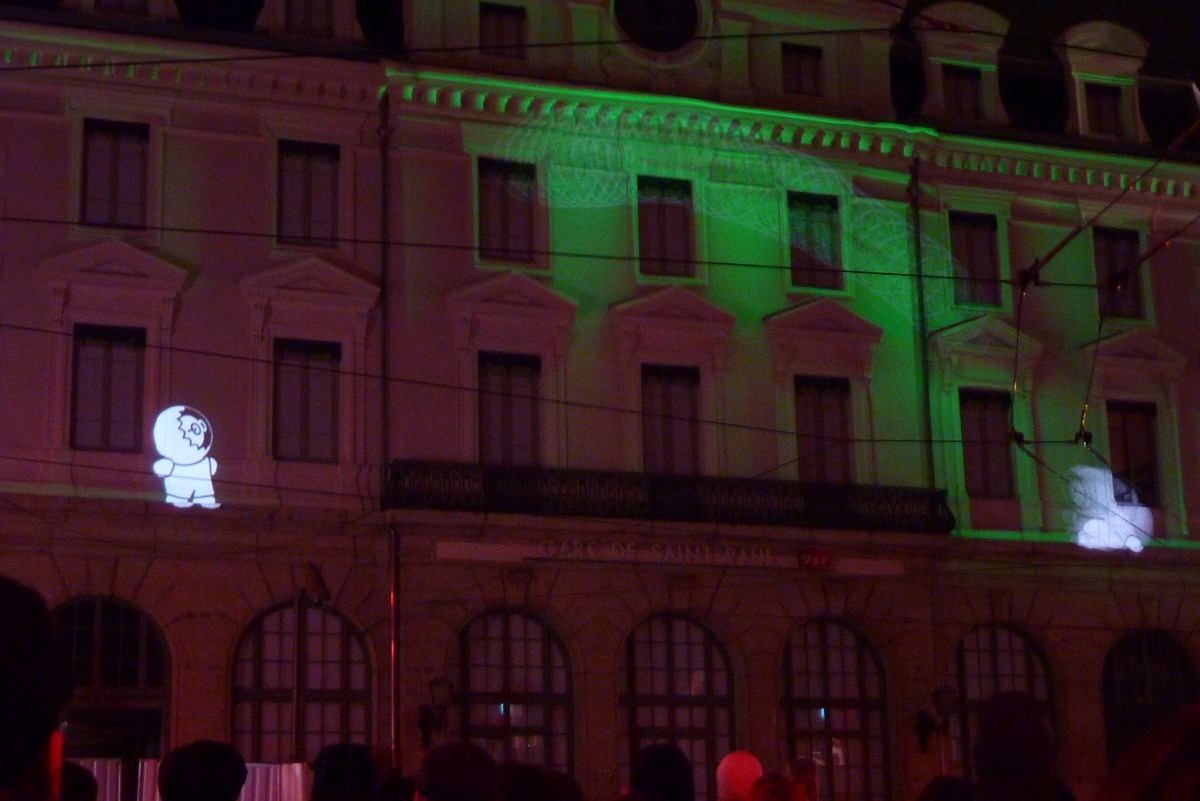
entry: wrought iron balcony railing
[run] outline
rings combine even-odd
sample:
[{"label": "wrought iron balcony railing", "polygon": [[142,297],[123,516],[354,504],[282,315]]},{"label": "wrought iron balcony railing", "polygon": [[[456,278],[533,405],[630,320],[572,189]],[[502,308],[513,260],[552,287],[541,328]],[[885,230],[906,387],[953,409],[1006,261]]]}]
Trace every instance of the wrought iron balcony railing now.
[{"label": "wrought iron balcony railing", "polygon": [[443,510],[584,517],[625,518],[836,529],[947,533],[956,525],[944,491],[892,486],[807,484],[775,480],[678,476],[530,467],[396,460],[390,465],[384,508],[423,508]]}]

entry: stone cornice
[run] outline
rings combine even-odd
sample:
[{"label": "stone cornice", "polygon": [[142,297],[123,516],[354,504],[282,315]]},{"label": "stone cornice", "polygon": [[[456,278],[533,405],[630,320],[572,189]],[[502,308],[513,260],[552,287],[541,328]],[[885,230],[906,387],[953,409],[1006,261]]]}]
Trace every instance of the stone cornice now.
[{"label": "stone cornice", "polygon": [[918,155],[940,182],[953,182],[957,173],[967,182],[972,174],[986,174],[988,183],[1007,182],[1024,190],[1094,192],[1107,197],[1129,186],[1131,197],[1190,199],[1197,193],[1200,167],[1176,162],[1163,162],[1144,181],[1137,178],[1152,162],[1151,158],[942,133],[930,128],[832,118],[646,94],[438,71],[409,70],[394,65],[386,73],[394,110],[512,124],[543,125],[549,130],[605,133],[623,138],[660,139],[700,145],[743,148],[752,143],[819,154],[907,171],[911,157]]},{"label": "stone cornice", "polygon": [[149,40],[116,33],[60,29],[15,22],[0,35],[0,72],[6,83],[52,83],[77,82],[146,91],[187,92],[193,95],[226,96],[229,100],[294,103],[333,108],[375,109],[383,74],[379,64],[304,53],[270,51],[161,38]]}]

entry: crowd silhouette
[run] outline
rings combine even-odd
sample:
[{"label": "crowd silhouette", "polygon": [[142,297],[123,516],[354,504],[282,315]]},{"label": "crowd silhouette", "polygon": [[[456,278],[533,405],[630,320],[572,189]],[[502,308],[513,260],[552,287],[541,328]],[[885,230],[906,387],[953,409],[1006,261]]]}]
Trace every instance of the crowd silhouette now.
[{"label": "crowd silhouette", "polygon": [[[97,780],[83,766],[62,759],[61,721],[71,696],[70,665],[54,636],[47,604],[34,590],[0,576],[0,729],[0,801],[97,801]],[[586,801],[578,783],[565,773],[514,761],[499,762],[478,744],[452,740],[427,749],[414,778],[393,769],[377,778],[371,751],[364,744],[327,745],[314,760],[311,801]],[[948,775],[934,777],[918,794],[915,801],[1074,801],[1074,796],[1056,773],[1053,741],[1044,710],[1028,695],[1000,694],[977,706],[978,731],[973,742],[975,781]],[[1101,785],[1094,801],[1200,801],[1200,706],[1188,706],[1144,732],[1120,758]],[[202,739],[167,752],[158,768],[158,788],[161,801],[238,801],[248,770],[242,755],[228,743]],[[784,770],[766,769],[754,754],[738,749],[725,756],[716,767],[717,801],[860,801],[818,786],[819,765],[813,759],[793,759]],[[629,788],[611,801],[697,801],[693,766],[681,747],[671,742],[645,746],[631,765]]]}]

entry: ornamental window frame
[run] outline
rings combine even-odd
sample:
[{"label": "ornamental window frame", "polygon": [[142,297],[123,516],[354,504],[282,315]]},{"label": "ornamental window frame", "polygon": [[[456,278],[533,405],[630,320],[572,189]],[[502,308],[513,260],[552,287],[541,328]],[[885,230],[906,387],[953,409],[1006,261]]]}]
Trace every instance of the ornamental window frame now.
[{"label": "ornamental window frame", "polygon": [[948,22],[947,29],[919,29],[917,35],[926,56],[925,65],[926,82],[929,89],[927,104],[931,115],[940,119],[952,119],[946,102],[945,67],[956,67],[978,71],[980,79],[979,90],[981,117],[972,123],[984,125],[1003,125],[1007,123],[1007,115],[1000,98],[998,74],[999,48],[1008,35],[1009,21],[994,11],[980,4],[958,0],[946,0],[932,5],[925,10],[931,17]]},{"label": "ornamental window frame", "polygon": [[[66,112],[72,124],[71,166],[73,187],[77,187],[71,198],[72,231],[80,238],[119,235],[131,242],[143,245],[157,245],[162,239],[162,185],[164,174],[165,133],[170,120],[161,105],[141,104],[110,95],[92,93],[69,97],[66,102]],[[89,122],[110,123],[120,126],[137,126],[146,128],[142,219],[135,225],[122,226],[102,221],[88,222],[84,221],[85,147]]]},{"label": "ornamental window frame", "polygon": [[[945,187],[941,189],[941,202],[944,212],[939,219],[945,246],[942,273],[950,279],[932,282],[930,286],[931,306],[935,303],[942,308],[955,310],[960,320],[963,314],[974,315],[985,313],[1011,314],[1013,310],[1012,270],[1010,256],[1010,225],[1014,195],[1005,191]],[[994,218],[997,267],[998,303],[994,303],[958,299],[956,274],[952,242],[952,217],[957,214]]]},{"label": "ornamental window frame", "polygon": [[479,463],[479,352],[522,354],[540,359],[538,401],[538,464],[550,467],[567,464],[566,404],[557,402],[566,398],[566,358],[569,333],[577,305],[523,272],[510,272],[486,275],[483,279],[450,290],[442,300],[453,344],[457,412],[459,460],[466,463]]},{"label": "ornamental window frame", "polygon": [[[368,461],[366,421],[357,412],[367,397],[366,333],[369,315],[379,294],[377,286],[315,256],[302,256],[246,276],[238,285],[247,308],[246,350],[252,354],[249,409],[264,410],[249,417],[250,461],[264,486],[290,483],[279,477],[281,473],[304,484],[302,477],[323,483],[323,489],[334,490],[353,481],[351,466]],[[279,460],[274,453],[275,344],[277,340],[305,341],[337,344],[340,348],[337,406],[338,436],[336,462]]]},{"label": "ornamental window frame", "polygon": [[733,315],[701,298],[686,288],[676,285],[663,287],[613,305],[609,312],[609,323],[614,332],[617,345],[617,366],[621,408],[635,413],[622,414],[621,437],[625,465],[639,472],[644,466],[642,423],[642,365],[694,368],[699,372],[699,433],[700,475],[721,475],[727,460],[724,418],[725,409],[724,384],[728,339],[734,324]]},{"label": "ornamental window frame", "polygon": [[106,474],[106,482],[131,490],[141,487],[145,471],[144,454],[149,438],[142,433],[142,448],[135,452],[85,451],[71,449],[71,397],[75,325],[87,325],[139,329],[145,332],[142,390],[143,421],[150,420],[171,392],[171,346],[174,329],[175,309],[188,276],[187,271],[122,240],[106,239],[47,258],[35,268],[46,288],[47,327],[62,335],[54,337],[49,360],[54,378],[48,382],[46,445],[55,463],[112,467]]},{"label": "ornamental window frame", "polygon": [[799,456],[799,446],[795,432],[796,418],[795,380],[799,376],[845,378],[850,384],[850,436],[854,438],[853,453],[854,483],[873,484],[877,477],[871,386],[874,353],[883,335],[882,328],[860,317],[832,298],[819,298],[766,316],[763,321],[774,355],[774,384],[777,438],[776,464],[789,466],[787,475],[795,479],[799,473],[796,461]]},{"label": "ornamental window frame", "polygon": [[1093,447],[1103,454],[1111,454],[1110,429],[1107,404],[1114,401],[1153,404],[1156,412],[1158,477],[1160,506],[1151,509],[1155,536],[1186,537],[1188,531],[1180,440],[1179,385],[1188,358],[1164,343],[1145,327],[1135,327],[1087,343],[1082,349],[1087,364],[1095,360],[1096,376],[1088,402],[1092,421]]},{"label": "ornamental window frame", "polygon": [[929,339],[934,375],[931,384],[931,410],[934,444],[934,469],[936,484],[946,488],[950,506],[962,529],[1039,531],[1042,526],[1042,510],[1036,462],[1013,452],[1015,498],[1010,499],[971,498],[967,491],[963,449],[961,445],[963,434],[960,395],[962,389],[977,389],[1011,393],[1012,426],[1029,440],[1034,439],[1032,386],[1034,366],[1042,350],[1041,343],[1029,335],[1018,331],[997,313],[980,315],[932,332]]},{"label": "ornamental window frame", "polygon": [[[1072,26],[1063,32],[1058,44],[1070,73],[1068,84],[1071,117],[1067,125],[1079,135],[1106,140],[1146,141],[1148,137],[1141,123],[1136,86],[1142,64],[1148,52],[1149,42],[1130,28],[1108,21],[1092,20]],[[1101,86],[1120,92],[1118,103],[1119,130],[1110,133],[1096,128],[1090,115],[1088,85]]]}]

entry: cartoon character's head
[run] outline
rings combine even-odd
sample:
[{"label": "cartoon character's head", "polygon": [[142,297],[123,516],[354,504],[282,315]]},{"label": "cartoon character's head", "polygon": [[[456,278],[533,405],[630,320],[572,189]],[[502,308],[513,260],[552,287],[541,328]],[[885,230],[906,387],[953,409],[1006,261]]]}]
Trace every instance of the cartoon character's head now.
[{"label": "cartoon character's head", "polygon": [[153,431],[153,436],[156,448],[160,455],[179,464],[194,464],[207,456],[212,444],[212,429],[208,420],[200,411],[188,406],[176,405],[163,410],[157,417]]}]

